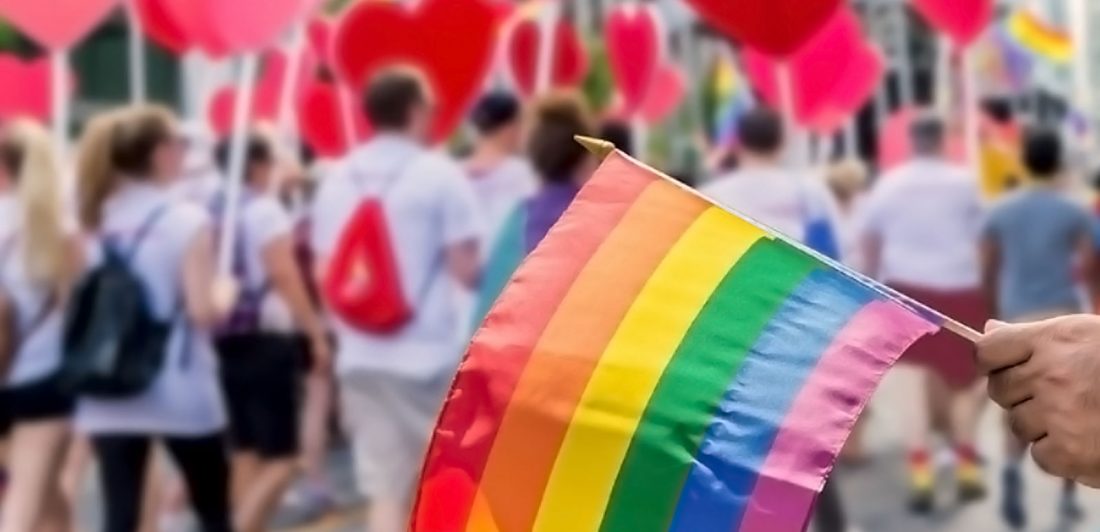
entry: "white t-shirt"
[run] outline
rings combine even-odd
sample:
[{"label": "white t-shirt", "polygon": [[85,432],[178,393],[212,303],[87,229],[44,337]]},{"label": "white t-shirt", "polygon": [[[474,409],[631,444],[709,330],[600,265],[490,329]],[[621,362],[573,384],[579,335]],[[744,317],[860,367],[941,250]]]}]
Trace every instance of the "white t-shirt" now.
[{"label": "white t-shirt", "polygon": [[703,193],[719,203],[737,211],[780,232],[797,241],[804,242],[806,238],[806,229],[813,220],[827,219],[834,228],[838,227],[838,218],[835,200],[823,182],[781,167],[746,167],[715,180],[700,189]]},{"label": "white t-shirt", "polygon": [[931,159],[920,159],[901,166],[882,176],[871,193],[865,206],[865,231],[880,238],[882,245],[880,280],[943,290],[973,289],[980,285],[979,256],[979,238],[983,215],[978,180],[964,168],[947,162]]},{"label": "white t-shirt", "polygon": [[[140,227],[155,211],[162,210],[138,248],[132,264],[148,290],[153,310],[160,319],[174,319],[168,354],[162,370],[148,390],[134,397],[116,400],[81,398],[76,417],[77,429],[93,434],[128,433],[191,436],[207,435],[225,427],[226,418],[218,374],[218,366],[208,331],[198,329],[187,321],[183,308],[183,266],[187,251],[195,240],[210,224],[208,213],[200,207],[174,198],[169,190],[146,184],[128,183],[113,195],[105,205],[101,234],[116,238],[123,250],[130,249]],[[89,244],[89,260],[93,267],[102,259],[102,245],[97,241]]]},{"label": "white t-shirt", "polygon": [[336,319],[334,323],[338,338],[337,372],[345,376],[358,371],[384,371],[417,378],[437,378],[456,368],[461,356],[459,337],[461,314],[453,298],[444,262],[446,248],[453,245],[478,239],[481,235],[478,209],[472,188],[462,168],[443,154],[431,152],[407,140],[393,136],[380,136],[352,153],[344,164],[321,183],[313,206],[311,239],[317,256],[323,258],[332,256],[348,221],[366,194],[377,194],[385,182],[390,182],[382,197],[403,291],[416,313],[412,322],[393,335],[367,334]]},{"label": "white t-shirt", "polygon": [[487,250],[507,219],[521,201],[530,196],[537,189],[537,179],[533,167],[525,160],[518,157],[509,157],[490,170],[469,172],[471,181],[485,227],[482,249]]},{"label": "white t-shirt", "polygon": [[294,222],[286,209],[277,198],[270,194],[257,194],[244,201],[239,216],[239,245],[243,246],[244,272],[245,277],[242,281],[242,289],[265,291],[261,315],[261,326],[265,331],[282,332],[290,332],[296,329],[288,306],[274,290],[264,260],[264,253],[268,245],[282,237],[292,237]]},{"label": "white t-shirt", "polygon": [[10,299],[15,312],[19,344],[7,380],[7,386],[18,386],[32,383],[50,376],[58,370],[61,362],[62,308],[55,302],[51,303],[48,289],[32,281],[26,269],[25,243],[20,230],[20,210],[13,198],[1,198],[0,203],[0,277],[0,288]]}]

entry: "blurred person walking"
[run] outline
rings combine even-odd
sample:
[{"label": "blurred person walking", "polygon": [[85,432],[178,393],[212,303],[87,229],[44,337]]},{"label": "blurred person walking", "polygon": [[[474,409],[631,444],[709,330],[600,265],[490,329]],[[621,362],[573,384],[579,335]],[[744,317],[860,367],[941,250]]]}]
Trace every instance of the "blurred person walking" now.
[{"label": "blurred person walking", "polygon": [[[944,155],[945,125],[940,118],[927,114],[914,119],[910,132],[916,158],[881,177],[867,199],[864,238],[867,273],[920,301],[974,327],[981,327],[989,314],[981,288],[978,247],[983,213],[977,178],[967,170],[948,161]],[[985,402],[984,388],[973,359],[974,345],[946,331],[920,340],[901,360],[919,366],[919,378],[923,384],[913,391],[912,411],[904,416],[910,429],[908,466],[911,510],[922,514],[934,508],[934,469],[930,454],[932,415],[927,394],[949,398],[949,439],[953,446],[958,501],[966,503],[984,498],[986,491],[982,462],[975,448],[976,425]]]},{"label": "blurred person walking", "polygon": [[589,110],[579,95],[572,93],[558,93],[547,97],[538,103],[534,111],[534,122],[527,149],[527,153],[537,173],[538,185],[530,197],[514,207],[490,249],[483,280],[478,294],[474,325],[479,326],[519,264],[541,241],[565,211],[595,168],[595,161],[586,150],[573,139],[575,135],[590,136],[594,130]]},{"label": "blurred person walking", "polygon": [[[746,215],[783,233],[833,258],[840,258],[837,237],[838,221],[837,208],[830,192],[821,180],[812,179],[784,166],[785,135],[782,117],[773,110],[761,107],[746,113],[737,123],[740,145],[738,169],[717,179],[703,187],[702,192],[719,203]],[[836,483],[835,478],[826,484],[819,498],[814,517],[815,528],[821,532],[845,532],[850,527]]]},{"label": "blurred person walking", "polygon": [[7,386],[3,392],[12,427],[8,452],[9,482],[0,519],[0,532],[68,531],[70,509],[61,491],[60,474],[70,437],[70,422],[76,400],[59,378],[62,358],[62,314],[71,289],[83,267],[83,253],[74,222],[65,214],[61,171],[49,131],[34,122],[14,120],[0,131],[0,218],[0,298],[11,312],[0,331],[5,346],[2,363]]},{"label": "blurred person walking", "polygon": [[477,132],[477,141],[473,152],[464,164],[470,176],[485,226],[485,243],[490,243],[498,234],[508,215],[513,211],[517,204],[529,196],[536,186],[535,171],[527,160],[519,155],[522,149],[524,130],[523,109],[519,100],[513,94],[502,92],[493,92],[482,97],[472,111],[470,119]]},{"label": "blurred person walking", "polygon": [[[240,216],[232,230],[236,232],[232,261],[233,273],[240,290],[228,320],[217,329],[216,344],[221,364],[222,386],[228,404],[230,445],[232,450],[232,491],[238,532],[260,532],[268,528],[276,507],[297,473],[301,405],[302,361],[308,353],[313,371],[323,374],[329,372],[330,352],[326,329],[316,312],[295,257],[294,222],[280,202],[274,182],[276,157],[270,140],[258,134],[247,134],[245,154],[244,188],[239,207]],[[215,158],[223,173],[227,172],[231,139],[218,144]],[[227,191],[217,193],[210,207],[215,220],[225,215]]]},{"label": "blurred person walking", "polygon": [[[1029,178],[1023,188],[1007,196],[992,209],[984,229],[982,247],[983,283],[988,297],[999,319],[1009,322],[1030,323],[1085,311],[1079,295],[1076,272],[1091,272],[1095,252],[1091,218],[1087,210],[1066,197],[1064,171],[1064,148],[1058,134],[1052,130],[1036,129],[1025,133],[1023,159]],[[1002,473],[1003,491],[1000,511],[1007,524],[1018,530],[1027,526],[1027,519],[1021,462],[1027,452],[1027,442],[1021,442],[1010,431],[1006,421],[1007,460]],[[1082,511],[1077,501],[1073,481],[1065,481],[1059,506],[1060,517],[1071,522],[1081,519]]]},{"label": "blurred person walking", "polygon": [[380,72],[367,85],[363,109],[377,134],[370,142],[356,149],[336,171],[322,182],[314,202],[312,225],[314,250],[324,275],[323,290],[328,308],[332,310],[338,346],[336,361],[341,406],[356,461],[356,481],[370,505],[365,527],[372,532],[400,532],[406,529],[415,484],[433,426],[462,354],[459,334],[464,324],[451,297],[452,280],[471,290],[477,287],[480,265],[478,242],[481,237],[477,203],[471,184],[459,164],[428,148],[433,102],[420,73],[401,67]]},{"label": "blurred person walking", "polygon": [[76,419],[77,430],[89,435],[100,470],[101,490],[106,499],[105,532],[132,532],[138,528],[151,443],[163,442],[181,472],[202,531],[216,532],[232,531],[229,504],[229,468],[224,432],[226,417],[210,333],[224,318],[234,297],[232,285],[216,278],[213,239],[208,213],[173,194],[171,187],[180,174],[184,149],[175,117],[167,110],[153,105],[118,110],[94,119],[86,132],[80,150],[78,198],[80,219],[85,229],[99,237],[89,247],[89,262],[96,268],[117,256],[142,285],[149,309],[168,330],[163,360],[147,388],[133,395],[86,395],[79,398]]}]

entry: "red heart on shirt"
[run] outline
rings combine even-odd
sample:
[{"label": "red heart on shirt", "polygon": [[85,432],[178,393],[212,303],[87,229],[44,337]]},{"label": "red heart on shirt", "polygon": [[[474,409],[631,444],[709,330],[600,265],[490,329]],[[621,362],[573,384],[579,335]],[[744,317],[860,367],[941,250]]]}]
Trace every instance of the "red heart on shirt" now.
[{"label": "red heart on shirt", "polygon": [[54,50],[71,48],[85,37],[119,4],[119,0],[0,0],[0,15],[42,46]]},{"label": "red heart on shirt", "polygon": [[662,40],[658,17],[653,8],[647,5],[625,4],[614,7],[608,15],[605,29],[607,52],[612,74],[623,100],[623,111],[630,116],[639,110],[645,103],[662,61]]},{"label": "red heart on shirt", "polygon": [[785,57],[795,52],[823,25],[843,2],[842,0],[687,0],[705,20],[736,41],[775,57]]},{"label": "red heart on shirt", "polygon": [[355,122],[357,140],[364,140],[370,135],[369,125],[362,117],[362,113],[354,113],[352,109],[346,109],[338,86],[331,82],[314,81],[305,88],[298,112],[298,128],[303,139],[319,157],[333,158],[342,156],[350,150],[352,143],[348,142],[346,119],[349,115]]},{"label": "red heart on shirt", "polygon": [[[541,27],[537,20],[526,19],[514,25],[507,39],[507,57],[511,76],[518,92],[528,98],[535,93],[540,50],[542,42]],[[551,75],[551,87],[571,87],[579,85],[588,71],[588,57],[587,52],[573,25],[565,20],[561,20],[555,27],[553,47],[553,65]]]},{"label": "red heart on shirt", "polygon": [[[18,80],[18,83],[0,83],[0,119],[9,119],[21,117],[30,117],[45,123],[50,121],[52,111],[51,100],[52,88],[54,81],[51,66],[48,59],[44,58],[32,61],[25,61],[12,54],[0,54],[0,79],[9,80]],[[75,89],[74,79],[70,73],[69,87]]]},{"label": "red heart on shirt", "polygon": [[445,139],[457,126],[484,85],[492,63],[499,20],[493,5],[484,0],[424,0],[418,3],[360,1],[349,8],[339,24],[333,41],[333,62],[341,75],[353,88],[363,87],[374,74],[387,67],[403,64],[411,65],[423,73],[431,87],[436,106],[432,137],[438,141]]}]

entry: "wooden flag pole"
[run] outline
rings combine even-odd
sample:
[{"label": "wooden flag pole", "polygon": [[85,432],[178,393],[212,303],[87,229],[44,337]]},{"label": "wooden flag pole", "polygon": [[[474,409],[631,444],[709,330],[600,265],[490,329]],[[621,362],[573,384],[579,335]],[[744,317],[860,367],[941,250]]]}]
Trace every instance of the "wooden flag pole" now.
[{"label": "wooden flag pole", "polygon": [[63,160],[67,160],[69,149],[68,143],[71,107],[69,101],[69,92],[68,49],[57,49],[50,52],[51,70],[51,84],[52,92],[51,97],[54,141],[58,156]]},{"label": "wooden flag pole", "polygon": [[[871,279],[819,253],[761,222],[736,210],[720,204],[693,188],[634,158],[620,152],[621,156],[661,177],[671,184],[733,215],[748,221],[760,228],[854,280],[873,289],[878,293],[917,314],[924,316],[931,321],[941,323],[943,328],[973,343],[979,342],[983,335],[974,329],[940,312]],[[602,161],[617,151],[614,144],[606,140],[577,135],[573,139]]]},{"label": "wooden flag pole", "polygon": [[128,22],[128,37],[130,96],[131,104],[144,104],[147,98],[146,89],[146,58],[140,17],[138,16],[136,0],[130,0],[126,7]]},{"label": "wooden flag pole", "polygon": [[253,94],[259,67],[259,58],[257,52],[248,52],[242,59],[234,103],[233,123],[231,135],[226,193],[224,197],[224,207],[217,259],[218,273],[227,276],[232,273],[232,260],[237,232],[233,229],[236,225],[239,214],[239,201],[242,195],[246,160],[247,140],[250,134],[248,127],[253,103]]}]

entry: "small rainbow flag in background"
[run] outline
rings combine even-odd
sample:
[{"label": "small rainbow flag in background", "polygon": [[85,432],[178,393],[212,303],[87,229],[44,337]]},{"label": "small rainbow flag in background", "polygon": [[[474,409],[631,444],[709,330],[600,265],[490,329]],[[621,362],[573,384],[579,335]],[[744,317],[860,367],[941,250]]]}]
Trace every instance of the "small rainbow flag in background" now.
[{"label": "small rainbow flag in background", "polygon": [[755,106],[755,102],[750,90],[744,79],[739,73],[731,57],[720,57],[716,62],[710,76],[710,90],[715,112],[712,121],[712,140],[716,145],[729,147],[735,143],[737,138],[737,123],[740,117]]},{"label": "small rainbow flag in background", "polygon": [[1036,56],[1054,63],[1064,64],[1071,61],[1074,51],[1074,46],[1071,38],[1064,30],[1049,25],[1029,10],[1019,9],[1009,16],[1005,23],[1006,33],[1022,48]]},{"label": "small rainbow flag in background", "polygon": [[724,531],[785,532],[803,530],[814,502],[848,434],[882,376],[912,342],[939,329],[946,318],[917,306],[718,206],[618,151],[609,156],[556,226],[519,269],[474,338],[437,426],[422,476],[412,529],[421,532],[571,532]]}]

